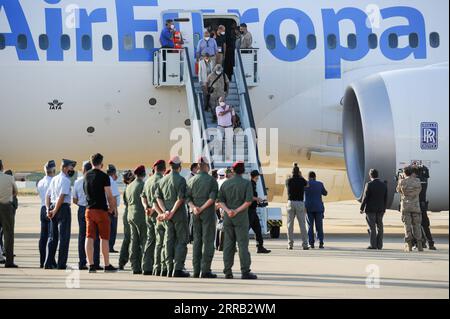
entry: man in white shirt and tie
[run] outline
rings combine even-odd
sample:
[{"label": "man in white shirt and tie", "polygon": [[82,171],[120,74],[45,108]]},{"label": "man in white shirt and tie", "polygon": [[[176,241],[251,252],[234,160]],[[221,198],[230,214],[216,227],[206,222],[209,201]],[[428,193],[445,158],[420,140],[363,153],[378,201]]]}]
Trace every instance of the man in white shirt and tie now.
[{"label": "man in white shirt and tie", "polygon": [[55,257],[59,238],[59,248],[57,268],[62,270],[67,268],[67,264],[69,249],[71,230],[71,178],[75,173],[76,162],[71,160],[62,159],[61,172],[53,178],[48,189],[46,202],[47,210],[47,215],[50,220],[50,233],[47,248],[47,254],[44,266],[47,269],[54,269]]},{"label": "man in white shirt and tie", "polygon": [[37,184],[37,189],[41,202],[40,217],[41,227],[39,243],[40,261],[40,268],[43,268],[44,266],[46,254],[46,250],[49,234],[50,221],[47,216],[46,199],[46,195],[51,182],[56,173],[56,164],[54,160],[50,160],[44,165],[44,169],[45,175]]}]

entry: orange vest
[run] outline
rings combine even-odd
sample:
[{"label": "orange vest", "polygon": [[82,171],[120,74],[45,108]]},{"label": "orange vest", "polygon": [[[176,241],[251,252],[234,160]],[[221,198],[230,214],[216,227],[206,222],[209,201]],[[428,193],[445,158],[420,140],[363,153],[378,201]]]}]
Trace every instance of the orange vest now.
[{"label": "orange vest", "polygon": [[183,48],[183,44],[182,35],[180,31],[175,31],[173,36],[174,46],[175,49],[181,49]]}]

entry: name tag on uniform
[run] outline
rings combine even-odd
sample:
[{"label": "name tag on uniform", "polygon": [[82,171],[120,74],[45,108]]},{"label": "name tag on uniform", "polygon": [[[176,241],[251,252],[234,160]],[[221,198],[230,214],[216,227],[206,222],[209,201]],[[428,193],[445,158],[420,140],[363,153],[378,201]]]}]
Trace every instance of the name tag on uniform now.
[{"label": "name tag on uniform", "polygon": [[218,48],[218,52],[221,53],[222,53],[222,48]]}]

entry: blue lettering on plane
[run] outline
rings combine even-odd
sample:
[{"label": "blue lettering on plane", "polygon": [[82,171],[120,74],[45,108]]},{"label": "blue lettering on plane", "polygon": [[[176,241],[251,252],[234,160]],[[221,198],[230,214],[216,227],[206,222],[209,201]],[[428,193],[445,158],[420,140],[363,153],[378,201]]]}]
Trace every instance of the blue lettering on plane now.
[{"label": "blue lettering on plane", "polygon": [[[368,17],[366,12],[354,7],[348,7],[337,10],[325,8],[321,10],[323,25],[325,72],[325,79],[341,79],[341,69],[342,61],[357,61],[362,59],[370,52],[368,37],[373,31],[366,23]],[[270,35],[275,37],[275,48],[269,51],[277,59],[288,62],[295,62],[306,58],[311,52],[307,45],[307,36],[316,34],[315,27],[311,18],[302,10],[294,8],[280,8],[270,13],[265,20],[263,30],[265,39]],[[384,8],[380,10],[382,19],[402,17],[409,23],[388,28],[380,35],[379,46],[381,52],[387,59],[396,61],[403,60],[411,56],[417,59],[425,59],[427,55],[426,45],[425,22],[422,13],[414,8],[402,6]],[[158,7],[158,0],[115,0],[117,15],[119,61],[152,61],[153,57],[146,48],[137,48],[134,40],[137,32],[158,32],[158,26],[159,16],[153,19],[139,20],[134,18],[134,7],[141,6]],[[29,26],[19,0],[0,0],[0,10],[5,12],[11,33],[4,33],[5,45],[15,47],[19,61],[38,61],[39,59]],[[107,22],[107,8],[98,8],[90,12],[85,9],[79,9],[77,13],[79,19],[76,32],[76,45],[77,61],[93,61],[92,44],[85,46],[83,37],[87,35],[87,40],[92,41],[92,32],[93,24]],[[46,52],[48,61],[64,61],[64,52],[60,44],[63,33],[62,8],[45,8],[46,33],[49,40],[49,46]],[[296,47],[292,48],[287,48],[280,36],[280,30],[282,23],[287,20],[291,20],[297,24],[299,35]],[[356,48],[350,48],[340,42],[340,25],[341,21],[349,21],[355,26]],[[418,45],[414,48],[410,46],[402,47],[390,47],[389,42],[390,34],[395,34],[399,37],[408,36],[413,33],[418,35]],[[237,14],[241,21],[249,24],[261,22],[258,8],[251,8],[241,12],[239,9],[229,9],[228,12]],[[202,34],[202,19],[200,13],[193,15],[192,21],[194,33]],[[25,35],[28,40],[26,48],[21,50],[17,41],[19,35]],[[331,48],[327,43],[329,35],[335,35],[337,44]],[[132,40],[131,48],[125,48],[125,37]],[[178,17],[176,13],[163,15],[162,19]],[[61,0],[43,0],[47,3],[53,5],[58,4]],[[203,9],[203,12],[214,12],[214,9]]]}]

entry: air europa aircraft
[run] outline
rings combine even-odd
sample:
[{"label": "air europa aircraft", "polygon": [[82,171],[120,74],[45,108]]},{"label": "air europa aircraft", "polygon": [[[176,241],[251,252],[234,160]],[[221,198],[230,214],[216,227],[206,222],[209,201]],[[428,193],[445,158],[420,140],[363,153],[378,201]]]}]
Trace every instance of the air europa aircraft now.
[{"label": "air europa aircraft", "polygon": [[[76,0],[0,0],[0,157],[10,167],[21,171],[39,170],[46,160],[63,156],[81,160],[98,151],[121,168],[129,168],[139,162],[150,162],[158,158],[166,158],[177,139],[172,132],[177,128],[192,129],[195,143],[194,107],[188,85],[167,86],[155,84],[155,77],[160,77],[159,35],[166,19],[174,19],[185,40],[185,62],[192,68],[196,46],[206,27],[225,25],[229,33],[235,25],[245,22],[254,39],[255,69],[253,76],[257,85],[242,85],[236,73],[232,82],[236,100],[250,128],[278,128],[278,166],[264,177],[271,195],[282,195],[286,169],[298,161],[305,171],[313,167],[331,191],[331,200],[341,200],[361,196],[368,168],[378,167],[389,186],[392,206],[397,205],[394,192],[396,171],[412,161],[421,161],[431,168],[429,193],[431,210],[448,210],[448,0],[317,1],[313,0],[245,1],[226,0],[221,2],[201,0],[190,2],[174,0]],[[239,73],[239,59],[235,59],[235,72]]]}]

